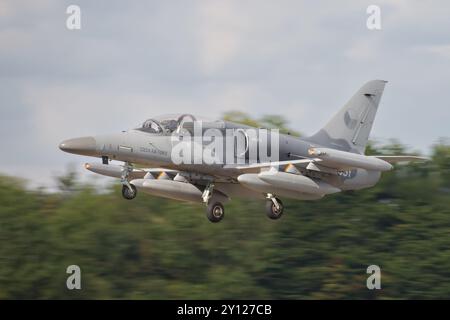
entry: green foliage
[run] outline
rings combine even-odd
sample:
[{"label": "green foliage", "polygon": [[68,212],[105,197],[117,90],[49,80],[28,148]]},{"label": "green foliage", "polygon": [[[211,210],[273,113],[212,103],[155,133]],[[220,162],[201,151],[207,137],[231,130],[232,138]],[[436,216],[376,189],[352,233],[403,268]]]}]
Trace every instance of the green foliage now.
[{"label": "green foliage", "polygon": [[[285,215],[280,221],[271,221],[264,216],[264,202],[235,199],[226,205],[226,217],[221,223],[212,224],[206,219],[203,206],[162,199],[140,194],[133,202],[122,199],[118,184],[100,193],[90,186],[73,184],[73,178],[63,192],[52,194],[27,190],[16,179],[0,176],[0,299],[52,299],[106,299],[199,299],[240,298],[313,299],[347,299],[448,298],[450,294],[450,147],[445,144],[437,144],[430,163],[397,166],[396,170],[384,174],[379,184],[370,189],[333,195],[314,202],[285,200]],[[380,265],[382,272],[382,290],[371,291],[366,288],[366,267],[372,264]],[[82,290],[66,290],[66,267],[73,264],[80,265],[82,272]],[[376,154],[387,153],[396,146],[370,146]]]}]

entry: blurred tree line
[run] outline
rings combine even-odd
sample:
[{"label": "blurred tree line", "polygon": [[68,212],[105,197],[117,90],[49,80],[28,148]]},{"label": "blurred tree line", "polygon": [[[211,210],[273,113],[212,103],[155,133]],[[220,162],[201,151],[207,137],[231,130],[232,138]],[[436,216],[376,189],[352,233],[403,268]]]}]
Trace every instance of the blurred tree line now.
[{"label": "blurred tree line", "polygon": [[[101,192],[91,185],[78,183],[73,172],[59,178],[60,193],[26,190],[24,182],[12,177],[0,176],[0,299],[73,299],[242,299],[343,299],[450,298],[450,145],[442,140],[434,146],[431,162],[396,166],[395,170],[384,174],[378,185],[369,189],[332,195],[315,202],[285,200],[285,216],[276,222],[265,217],[263,201],[233,199],[226,207],[226,217],[221,223],[213,224],[206,219],[203,206],[162,199],[142,194],[132,201],[123,200],[117,184]],[[280,126],[283,132],[291,131],[282,117],[266,117],[254,120],[244,113],[226,113],[225,118],[260,126]],[[69,291],[66,287],[66,267],[73,264],[81,266],[81,290]],[[407,151],[396,141],[386,145],[371,144],[366,151],[371,154],[401,154]],[[366,289],[367,267],[373,263],[381,267],[381,290]]]}]

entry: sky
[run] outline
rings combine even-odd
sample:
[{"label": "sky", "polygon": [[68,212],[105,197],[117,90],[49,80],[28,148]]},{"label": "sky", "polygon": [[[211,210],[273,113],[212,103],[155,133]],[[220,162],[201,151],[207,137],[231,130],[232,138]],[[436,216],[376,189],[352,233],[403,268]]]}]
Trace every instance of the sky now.
[{"label": "sky", "polygon": [[[159,114],[184,112],[218,119],[225,111],[240,110],[256,117],[268,114],[284,115],[292,128],[306,135],[313,134],[367,81],[374,79],[388,80],[372,132],[371,137],[383,143],[394,137],[414,150],[427,154],[439,138],[450,136],[450,104],[447,95],[450,89],[450,1],[395,0],[389,1],[287,1],[226,0],[180,1],[79,1],[43,0],[35,1],[1,0],[0,8],[0,172],[27,178],[32,186],[52,186],[56,175],[63,174],[69,165],[81,170],[88,158],[64,153],[58,149],[58,144],[67,138],[116,132],[135,127],[146,119]],[[73,4],[81,8],[81,30],[70,30],[66,27],[67,7]],[[369,16],[366,11],[369,5],[380,6],[381,30],[369,30],[365,24]],[[95,174],[85,172],[88,180]]]}]

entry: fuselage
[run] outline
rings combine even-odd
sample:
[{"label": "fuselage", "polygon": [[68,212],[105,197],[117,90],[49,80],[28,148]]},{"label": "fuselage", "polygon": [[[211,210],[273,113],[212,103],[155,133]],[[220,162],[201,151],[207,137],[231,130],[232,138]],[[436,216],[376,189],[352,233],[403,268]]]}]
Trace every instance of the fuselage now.
[{"label": "fuselage", "polygon": [[[158,167],[198,173],[219,177],[227,177],[231,179],[236,179],[240,172],[228,163],[219,162],[215,163],[196,162],[174,163],[173,158],[173,139],[172,135],[145,132],[135,129],[118,133],[66,140],[59,146],[62,150],[77,154],[98,157],[106,157],[111,160],[116,160],[126,162],[145,167]],[[349,190],[366,188],[374,185],[380,179],[380,171],[360,169],[342,170],[338,175],[321,175],[320,179],[342,190]],[[313,147],[321,147],[318,145],[310,142],[306,139],[302,139],[288,134],[278,134],[278,152],[277,161],[283,161],[310,158],[309,150]],[[234,163],[245,163],[249,161],[248,156],[239,156],[235,150],[225,150],[225,152],[233,152]],[[252,130],[257,128],[226,122],[227,127],[237,130]],[[202,152],[209,147],[209,143],[202,143],[201,148]],[[308,176],[313,173],[306,170],[302,173]],[[256,159],[257,163],[261,159]]]}]

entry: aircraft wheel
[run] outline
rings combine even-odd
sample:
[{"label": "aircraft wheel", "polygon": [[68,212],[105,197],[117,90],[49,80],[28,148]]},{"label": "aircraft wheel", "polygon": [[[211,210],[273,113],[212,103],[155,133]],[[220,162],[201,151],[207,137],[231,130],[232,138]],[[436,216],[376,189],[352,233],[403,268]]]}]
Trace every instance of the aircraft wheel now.
[{"label": "aircraft wheel", "polygon": [[135,186],[132,184],[130,184],[132,190],[125,185],[123,185],[122,190],[122,195],[125,199],[130,200],[134,199],[135,198],[137,194],[137,190]]},{"label": "aircraft wheel", "polygon": [[284,209],[284,207],[280,199],[276,198],[275,198],[279,205],[279,208],[276,207],[272,200],[269,199],[266,203],[266,213],[269,218],[274,220],[278,219],[282,216]]},{"label": "aircraft wheel", "polygon": [[211,222],[216,223],[222,220],[224,216],[224,209],[223,205],[219,202],[211,202],[213,203],[209,203],[206,209],[206,213],[207,217]]}]

